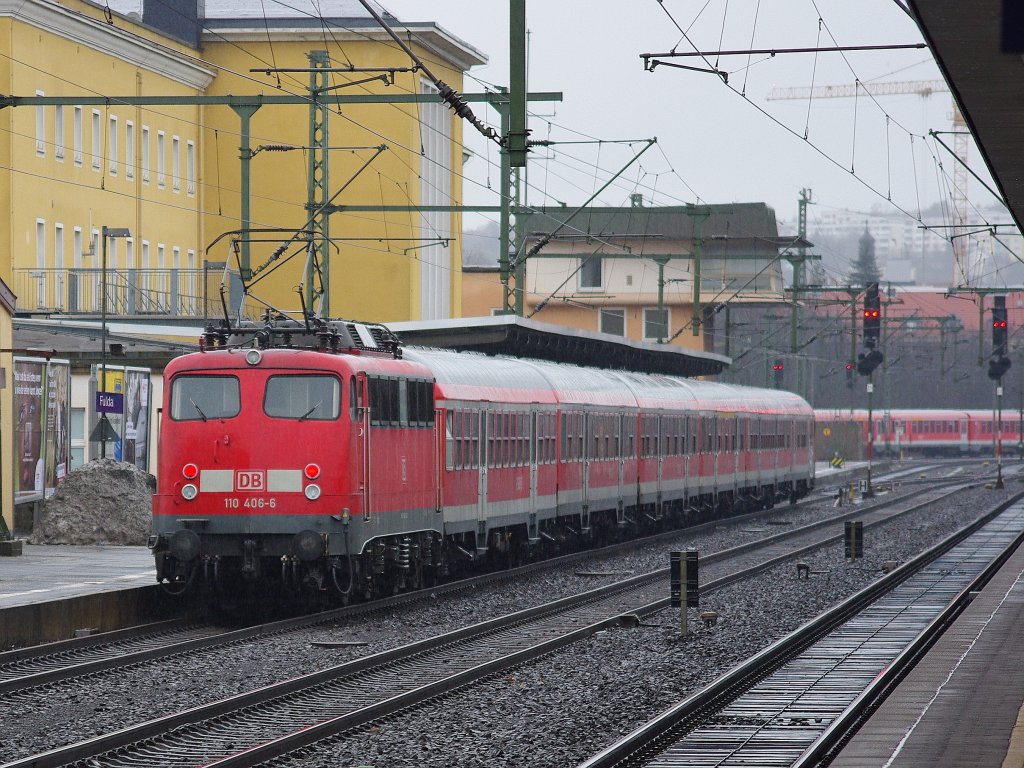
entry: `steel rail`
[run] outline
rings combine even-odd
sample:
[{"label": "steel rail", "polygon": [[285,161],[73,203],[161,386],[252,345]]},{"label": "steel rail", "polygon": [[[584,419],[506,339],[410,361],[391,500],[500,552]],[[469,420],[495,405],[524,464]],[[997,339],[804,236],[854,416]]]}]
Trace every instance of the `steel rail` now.
[{"label": "steel rail", "polygon": [[[889,574],[793,632],[731,670],[712,683],[582,763],[578,768],[605,768],[641,765],[654,756],[665,753],[668,748],[710,715],[724,708],[767,676],[860,613],[866,607],[898,586],[1001,515],[1024,497],[1024,493],[1019,493],[967,526],[893,571]],[[1022,531],[982,572],[980,578],[987,579],[995,564],[1001,564],[1021,542],[1024,535]],[[926,633],[938,631],[937,619],[930,623]],[[970,588],[962,591],[952,602],[960,602]]]},{"label": "steel rail", "polygon": [[[573,553],[504,571],[499,571],[375,601],[228,631],[212,625],[202,625],[176,620],[0,653],[0,695],[58,683],[77,677],[120,669],[184,653],[192,653],[311,627],[422,601],[430,594],[453,594],[521,578],[526,575],[601,556],[638,549],[676,538],[683,532],[696,533],[722,525],[723,521],[718,520],[683,529],[677,529],[607,546],[600,549]],[[868,510],[883,509],[899,499],[890,499],[886,502],[849,511],[777,536],[760,539],[703,558],[707,565],[795,534],[867,514]],[[727,519],[730,524],[741,524],[779,513],[778,507]],[[806,499],[789,509],[822,500]],[[957,478],[948,482],[963,483],[965,478]],[[900,499],[914,498],[915,494],[905,494]]]},{"label": "steel rail", "polygon": [[[330,669],[155,720],[7,764],[4,768],[45,767],[87,759],[116,749],[120,755],[133,743],[156,739],[173,730],[197,723],[216,721],[218,725],[234,713],[275,701],[291,707],[290,699],[303,690],[316,689],[313,707],[318,714],[304,713],[305,720],[278,739],[249,736],[264,743],[256,751],[229,758],[242,763],[274,751],[287,751],[422,700],[445,693],[501,669],[541,655],[619,621],[623,613],[643,615],[662,609],[668,602],[667,597],[653,598],[650,589],[663,596],[667,569],[660,569],[590,591],[388,651],[357,659]],[[566,621],[566,628],[554,630],[545,625],[534,629],[540,639],[514,642],[518,649],[509,654],[492,650],[492,658],[456,670],[454,674],[411,690],[403,690],[364,707],[361,714],[351,712],[328,719],[324,708],[325,686],[353,687],[354,676],[376,670],[387,674],[387,665],[416,663],[427,654],[455,643],[497,635],[531,621],[550,622],[557,613],[572,610],[593,611],[589,606],[634,590],[647,591],[646,602],[617,603],[596,616],[592,612]],[[919,509],[945,493],[943,489],[933,489],[892,500],[887,506],[897,507],[886,519]],[[790,548],[746,570],[752,574],[842,538],[828,535],[798,549]],[[780,547],[782,540],[836,523],[835,518],[765,539]],[[722,560],[757,548],[754,542],[710,556],[706,561]],[[734,574],[706,586],[707,591],[729,584],[742,577]],[[450,661],[432,661],[426,669],[458,666]],[[232,741],[242,740],[242,727],[231,725]],[[929,497],[926,501],[899,508],[901,504],[921,496]],[[154,765],[172,764],[163,754]],[[412,676],[425,675],[422,662]],[[859,509],[852,513],[864,517],[869,510]],[[361,687],[377,691],[380,683]],[[175,750],[185,749],[180,740],[174,745]],[[186,738],[199,738],[194,730]]]}]

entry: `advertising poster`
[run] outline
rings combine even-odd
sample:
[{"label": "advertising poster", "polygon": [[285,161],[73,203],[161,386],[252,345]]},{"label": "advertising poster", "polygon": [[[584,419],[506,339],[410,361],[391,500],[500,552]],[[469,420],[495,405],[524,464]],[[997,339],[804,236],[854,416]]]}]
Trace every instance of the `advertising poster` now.
[{"label": "advertising poster", "polygon": [[14,490],[16,503],[33,500],[42,496],[44,471],[44,450],[43,431],[45,414],[44,385],[45,361],[14,359],[14,412],[16,421],[15,436],[15,467]]},{"label": "advertising poster", "polygon": [[123,457],[125,370],[121,368],[107,365],[105,369],[98,365],[93,368],[97,383],[97,388],[95,408],[97,415],[106,414],[106,419],[113,435],[105,441],[98,441],[97,449],[92,455],[99,457],[112,458],[123,462]]},{"label": "advertising poster", "polygon": [[130,368],[125,371],[124,423],[123,441],[124,445],[124,461],[144,470],[148,470],[148,450],[150,398],[150,370]]},{"label": "advertising poster", "polygon": [[46,497],[52,495],[58,485],[63,481],[70,469],[70,445],[69,441],[70,419],[70,363],[62,360],[50,360],[47,365],[47,383],[45,395],[46,408],[45,417],[45,481]]}]

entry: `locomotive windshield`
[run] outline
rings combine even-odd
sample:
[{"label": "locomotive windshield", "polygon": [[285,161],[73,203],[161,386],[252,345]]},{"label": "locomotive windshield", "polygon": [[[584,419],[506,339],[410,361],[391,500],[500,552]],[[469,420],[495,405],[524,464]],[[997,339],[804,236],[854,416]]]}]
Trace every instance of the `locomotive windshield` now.
[{"label": "locomotive windshield", "polygon": [[171,417],[176,420],[198,420],[205,421],[212,418],[230,418],[238,415],[240,408],[239,380],[232,376],[208,375],[196,376],[182,375],[173,380],[171,394]]},{"label": "locomotive windshield", "polygon": [[340,411],[340,382],[336,377],[328,375],[289,375],[270,377],[267,382],[264,401],[264,411],[269,417],[305,420],[332,420],[338,418]]}]

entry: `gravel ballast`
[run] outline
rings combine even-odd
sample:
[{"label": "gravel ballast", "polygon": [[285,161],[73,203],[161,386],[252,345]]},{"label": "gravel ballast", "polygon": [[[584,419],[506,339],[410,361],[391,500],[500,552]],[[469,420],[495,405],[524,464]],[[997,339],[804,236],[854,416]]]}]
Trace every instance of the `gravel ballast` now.
[{"label": "gravel ballast", "polygon": [[[719,612],[718,625],[707,629],[691,614],[691,636],[678,638],[678,611],[664,611],[638,627],[609,630],[524,667],[445,697],[439,703],[396,717],[338,743],[317,745],[310,756],[289,762],[298,766],[572,766],[879,576],[884,560],[905,560],[973,520],[1010,492],[979,489],[963,492],[937,510],[915,514],[866,533],[865,561],[847,566],[840,546],[801,560],[812,566],[811,580],[797,580],[793,564],[777,567],[752,580],[704,597],[700,608]],[[707,554],[774,531],[775,525],[747,522],[721,525],[704,535],[681,533],[678,540],[644,552],[597,558],[590,562],[404,608],[238,646],[137,667],[109,677],[95,677],[52,688],[43,705],[21,693],[5,697],[0,706],[5,735],[0,742],[0,761],[9,761],[255,688],[607,583],[627,572],[639,573],[667,566],[667,551],[691,547]],[[833,512],[824,500],[806,512],[778,508],[769,520],[795,526]],[[360,639],[368,645],[325,649],[312,642]],[[580,576],[583,571],[617,575]]]}]

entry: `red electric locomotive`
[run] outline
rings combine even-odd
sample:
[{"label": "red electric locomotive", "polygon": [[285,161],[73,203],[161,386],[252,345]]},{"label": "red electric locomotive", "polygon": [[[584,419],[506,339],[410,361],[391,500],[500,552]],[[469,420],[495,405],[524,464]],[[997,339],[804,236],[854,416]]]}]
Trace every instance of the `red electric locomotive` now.
[{"label": "red electric locomotive", "polygon": [[307,586],[343,600],[417,587],[444,577],[455,565],[485,561],[509,564],[592,543],[800,497],[814,487],[813,414],[806,402],[791,393],[553,363],[426,349],[403,349],[385,327],[346,322],[281,320],[207,332],[203,351],[179,357],[166,367],[158,481],[150,544],[156,559],[158,580],[177,593],[207,583],[230,590],[238,584]]}]

